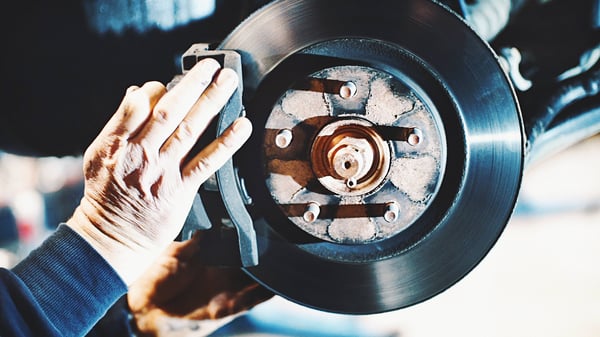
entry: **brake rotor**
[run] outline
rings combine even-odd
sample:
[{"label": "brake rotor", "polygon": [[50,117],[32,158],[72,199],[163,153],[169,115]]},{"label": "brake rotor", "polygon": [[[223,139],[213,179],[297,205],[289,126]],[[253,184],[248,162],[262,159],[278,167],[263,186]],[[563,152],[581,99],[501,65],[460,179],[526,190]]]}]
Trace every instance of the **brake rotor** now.
[{"label": "brake rotor", "polygon": [[233,159],[254,203],[248,207],[257,234],[259,265],[244,269],[260,283],[282,296],[307,306],[339,313],[375,313],[406,307],[431,297],[457,282],[483,258],[500,235],[514,207],[522,175],[523,155],[522,123],[516,98],[491,49],[453,13],[430,0],[380,1],[367,4],[358,0],[307,1],[285,0],[271,3],[248,18],[226,38],[219,48],[239,51],[242,57],[245,107],[255,130],[249,145]]}]

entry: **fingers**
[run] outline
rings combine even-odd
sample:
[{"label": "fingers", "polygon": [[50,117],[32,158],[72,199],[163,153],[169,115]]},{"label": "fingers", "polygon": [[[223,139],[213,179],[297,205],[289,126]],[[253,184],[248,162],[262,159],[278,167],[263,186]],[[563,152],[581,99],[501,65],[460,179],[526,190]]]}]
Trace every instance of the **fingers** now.
[{"label": "fingers", "polygon": [[200,307],[185,315],[186,319],[198,320],[213,319],[218,319],[237,314],[250,309],[259,304],[268,300],[274,296],[272,292],[262,286],[255,283],[237,292],[222,292],[211,298],[209,302],[204,306]]},{"label": "fingers", "polygon": [[191,239],[181,242],[174,242],[170,245],[165,253],[165,255],[174,257],[180,261],[185,262],[190,260],[197,255],[201,247],[200,242],[200,235],[194,235]]},{"label": "fingers", "polygon": [[252,126],[250,122],[247,118],[242,117],[237,119],[225,132],[211,143],[193,158],[184,168],[182,172],[183,179],[189,179],[195,182],[196,188],[224,164],[246,141],[249,138],[252,131]]},{"label": "fingers", "polygon": [[233,314],[248,310],[261,303],[266,301],[270,299],[274,296],[273,292],[262,286],[258,284],[253,284],[238,292],[230,304],[230,310],[229,314]]},{"label": "fingers", "polygon": [[204,59],[196,64],[176,86],[162,97],[162,99],[157,103],[152,112],[152,117],[136,137],[148,148],[159,150],[163,144],[174,131],[194,106],[201,95],[211,83],[215,75],[220,68],[219,63],[213,59]]},{"label": "fingers", "polygon": [[127,89],[125,97],[116,112],[101,132],[99,138],[103,138],[112,134],[123,135],[129,138],[135,135],[143,124],[150,116],[150,112],[161,98],[166,92],[165,86],[158,82],[149,82],[144,84],[141,88],[136,86],[132,86]]},{"label": "fingers", "polygon": [[[238,86],[238,75],[231,69],[220,70],[220,64],[212,59],[206,59],[201,61],[187,73],[178,85],[168,92],[160,82],[148,82],[140,88],[134,86],[129,88],[121,105],[97,139],[106,139],[107,136],[116,134],[130,140],[140,142],[147,151],[161,154],[168,160],[181,161],[189,151],[214,117],[221,110]],[[224,163],[248,138],[251,128],[247,120],[233,124],[235,125],[194,159],[182,176],[199,177],[195,180],[203,181]]]},{"label": "fingers", "polygon": [[237,87],[238,81],[237,73],[230,69],[222,69],[217,75],[212,83],[204,92],[175,130],[161,149],[161,154],[166,154],[175,158],[183,158],[189,151],[214,117],[222,110]]}]

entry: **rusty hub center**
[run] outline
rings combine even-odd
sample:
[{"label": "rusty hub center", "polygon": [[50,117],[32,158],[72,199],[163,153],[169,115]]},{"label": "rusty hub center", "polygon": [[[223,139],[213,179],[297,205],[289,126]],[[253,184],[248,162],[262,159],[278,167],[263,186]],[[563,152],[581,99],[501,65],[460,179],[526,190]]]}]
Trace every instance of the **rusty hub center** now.
[{"label": "rusty hub center", "polygon": [[272,199],[291,223],[316,238],[340,244],[366,244],[390,238],[414,223],[429,205],[440,184],[445,164],[444,132],[440,126],[437,113],[416,92],[399,79],[381,70],[362,66],[347,65],[323,69],[301,79],[281,95],[274,105],[265,123],[264,149],[266,186]]},{"label": "rusty hub center", "polygon": [[389,169],[390,163],[390,148],[377,132],[372,124],[364,119],[351,118],[338,120],[326,125],[319,133],[313,143],[311,150],[311,162],[313,170],[321,184],[332,192],[340,195],[351,196],[364,194],[374,190],[384,179]]}]

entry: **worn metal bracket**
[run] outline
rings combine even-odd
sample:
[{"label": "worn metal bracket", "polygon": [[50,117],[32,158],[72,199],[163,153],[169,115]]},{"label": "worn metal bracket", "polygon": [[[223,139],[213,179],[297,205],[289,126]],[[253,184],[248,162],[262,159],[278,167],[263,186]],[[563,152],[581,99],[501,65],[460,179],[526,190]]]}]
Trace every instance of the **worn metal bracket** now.
[{"label": "worn metal bracket", "polygon": [[[244,191],[240,187],[241,185],[232,160],[230,158],[216,173],[217,186],[230,219],[236,230],[239,249],[239,258],[243,267],[249,267],[258,265],[258,251],[255,231],[253,225],[253,221],[245,206],[245,201],[242,195]],[[235,120],[245,114],[242,102],[242,94],[243,90],[241,57],[237,52],[230,50],[209,50],[209,44],[194,44],[182,55],[182,70],[183,74],[190,70],[196,63],[205,58],[214,58],[224,67],[232,69],[237,73],[240,79],[238,88],[221,112],[217,125],[217,136],[221,135]],[[210,221],[203,206],[199,193],[194,202],[191,215],[185,223],[182,238],[189,238],[195,230],[204,230],[211,227],[195,225],[193,220]],[[230,254],[237,256],[236,252],[228,252],[218,251],[211,255]],[[224,243],[222,247],[232,246]],[[232,259],[218,259],[223,261]]]}]

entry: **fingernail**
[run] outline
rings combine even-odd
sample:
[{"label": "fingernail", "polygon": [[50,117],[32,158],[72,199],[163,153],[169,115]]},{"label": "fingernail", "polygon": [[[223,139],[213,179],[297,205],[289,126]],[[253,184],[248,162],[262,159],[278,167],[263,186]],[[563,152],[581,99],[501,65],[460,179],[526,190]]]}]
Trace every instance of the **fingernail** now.
[{"label": "fingernail", "polygon": [[252,125],[250,121],[245,117],[241,117],[234,121],[234,122],[232,126],[232,131],[237,133],[244,129],[247,129],[249,133],[252,129]]},{"label": "fingernail", "polygon": [[204,59],[203,59],[196,64],[196,66],[202,66],[208,68],[210,71],[215,72],[219,69],[221,68],[220,63],[216,60],[212,58],[206,58]]},{"label": "fingernail", "polygon": [[220,71],[215,80],[215,83],[219,86],[225,86],[229,87],[230,86],[234,87],[237,86],[238,78],[237,74],[236,72],[230,69],[226,68]]}]

